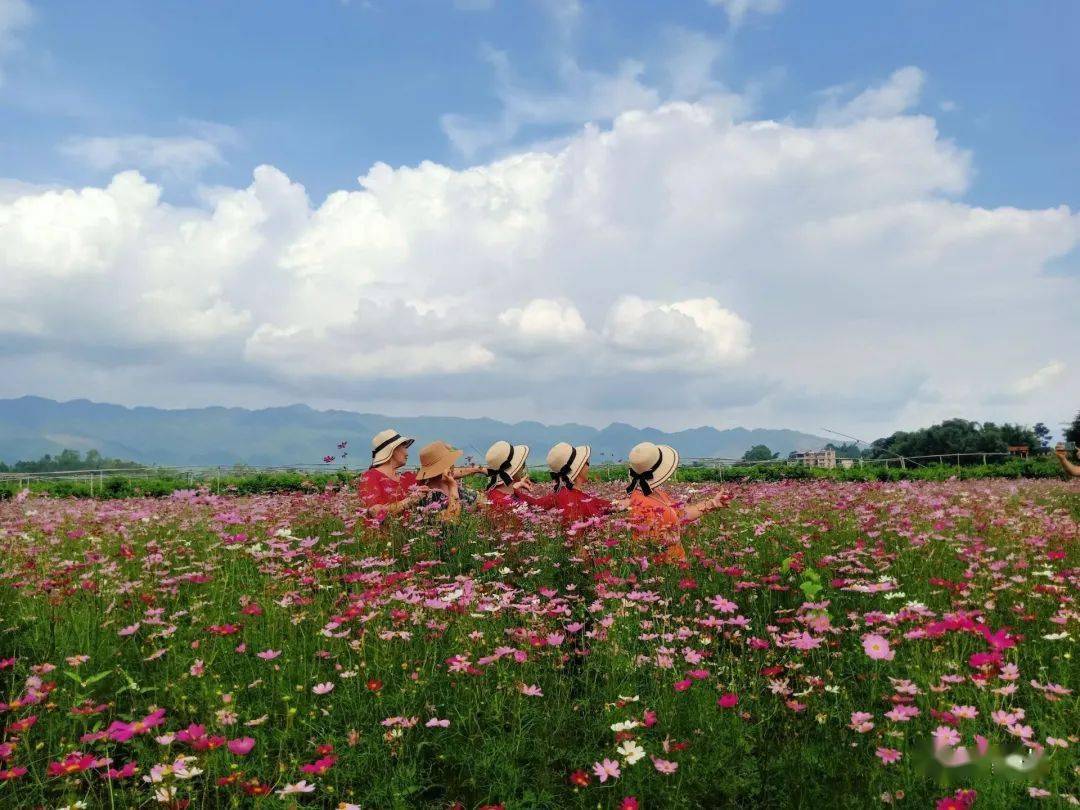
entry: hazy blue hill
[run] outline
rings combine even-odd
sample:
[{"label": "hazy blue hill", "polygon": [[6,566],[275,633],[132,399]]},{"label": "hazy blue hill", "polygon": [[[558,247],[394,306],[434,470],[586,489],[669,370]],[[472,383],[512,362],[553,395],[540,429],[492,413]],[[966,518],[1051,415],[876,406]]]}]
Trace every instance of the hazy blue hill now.
[{"label": "hazy blue hill", "polygon": [[27,395],[16,399],[0,399],[0,460],[10,462],[58,453],[67,448],[83,451],[96,449],[106,456],[151,463],[181,465],[248,464],[267,465],[320,461],[325,454],[337,454],[337,442],[347,441],[351,466],[364,466],[369,456],[370,436],[390,425],[422,443],[438,438],[445,439],[478,460],[488,445],[502,438],[533,447],[531,462],[542,463],[550,446],[559,440],[590,444],[598,461],[624,460],[631,446],[644,439],[672,445],[685,457],[737,457],[754,444],[765,444],[783,456],[792,450],[822,447],[827,439],[790,430],[700,427],[672,433],[615,422],[601,429],[573,423],[549,426],[531,420],[510,424],[487,418],[425,417],[396,417],[339,410],[319,411],[302,404],[253,410],[218,406],[187,409],[134,408],[80,399],[63,402]]}]

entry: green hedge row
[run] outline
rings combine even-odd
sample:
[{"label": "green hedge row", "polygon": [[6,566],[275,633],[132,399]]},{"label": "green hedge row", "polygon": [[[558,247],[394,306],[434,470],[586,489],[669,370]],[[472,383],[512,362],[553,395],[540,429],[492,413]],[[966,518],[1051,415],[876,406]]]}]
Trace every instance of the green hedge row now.
[{"label": "green hedge row", "polygon": [[[63,497],[125,498],[130,497],[165,497],[176,491],[203,486],[216,493],[242,495],[273,492],[318,491],[330,485],[352,484],[357,472],[338,470],[312,473],[291,471],[238,473],[192,481],[177,476],[132,477],[116,474],[91,483],[87,480],[34,480],[29,485],[30,492]],[[849,469],[821,469],[792,464],[769,464],[719,468],[687,466],[679,470],[678,480],[684,482],[757,481],[804,480],[815,478],[854,481],[944,480],[955,476],[962,479],[1003,477],[1014,478],[1058,478],[1063,474],[1055,459],[1016,459],[1001,463],[955,467],[949,464],[902,468],[894,465],[873,464]],[[611,465],[594,468],[593,475],[604,481],[625,480],[628,474],[626,466]],[[0,499],[13,498],[22,487],[15,481],[0,482]],[[540,470],[532,472],[533,480],[544,484],[550,480],[546,473]],[[480,479],[472,479],[473,485],[480,486]]]}]

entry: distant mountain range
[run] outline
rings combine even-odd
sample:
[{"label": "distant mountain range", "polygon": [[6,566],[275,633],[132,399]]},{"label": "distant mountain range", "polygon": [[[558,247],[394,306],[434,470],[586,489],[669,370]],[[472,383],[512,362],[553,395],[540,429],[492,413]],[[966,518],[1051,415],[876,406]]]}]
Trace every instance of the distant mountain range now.
[{"label": "distant mountain range", "polygon": [[486,448],[500,438],[532,446],[531,462],[542,464],[549,448],[560,440],[592,445],[594,458],[602,462],[624,459],[632,445],[645,440],[672,445],[685,457],[739,457],[749,448],[760,443],[785,456],[789,451],[821,448],[828,439],[791,430],[700,427],[671,433],[616,422],[602,429],[577,424],[547,425],[531,421],[510,424],[486,418],[398,417],[337,410],[317,410],[301,404],[255,410],[214,406],[189,409],[132,408],[80,399],[64,402],[33,396],[0,400],[0,460],[7,462],[35,459],[67,449],[83,451],[96,449],[104,456],[165,465],[212,465],[241,463],[260,465],[321,462],[325,455],[339,456],[338,442],[347,441],[349,466],[365,466],[370,457],[370,436],[389,426],[417,439],[418,445],[442,438],[480,461]]}]

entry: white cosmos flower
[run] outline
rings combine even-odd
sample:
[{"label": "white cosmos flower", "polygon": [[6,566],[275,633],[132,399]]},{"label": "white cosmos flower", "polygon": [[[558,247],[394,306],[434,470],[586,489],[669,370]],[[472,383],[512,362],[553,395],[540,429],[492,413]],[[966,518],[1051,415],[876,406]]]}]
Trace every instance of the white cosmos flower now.
[{"label": "white cosmos flower", "polygon": [[646,752],[635,740],[626,740],[617,748],[617,752],[622,756],[628,766],[634,764],[645,756]]}]

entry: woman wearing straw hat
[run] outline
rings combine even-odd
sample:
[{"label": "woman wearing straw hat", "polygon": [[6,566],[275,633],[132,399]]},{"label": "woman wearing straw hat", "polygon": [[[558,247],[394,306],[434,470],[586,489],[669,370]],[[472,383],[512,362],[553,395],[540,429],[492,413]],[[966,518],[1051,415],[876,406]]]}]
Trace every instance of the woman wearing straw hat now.
[{"label": "woman wearing straw hat", "polygon": [[588,445],[575,446],[561,441],[548,452],[547,461],[554,484],[554,491],[549,508],[558,509],[564,522],[570,523],[601,516],[618,509],[626,509],[628,501],[613,502],[604,498],[583,492],[580,487],[588,478],[591,449]]},{"label": "woman wearing straw hat", "polygon": [[413,472],[398,473],[408,460],[408,449],[414,442],[414,438],[404,437],[392,428],[376,433],[372,440],[371,465],[360,478],[358,490],[362,504],[381,517],[390,514],[398,514],[419,502],[423,494],[417,488],[417,479]]},{"label": "woman wearing straw hat", "polygon": [[681,562],[687,558],[680,540],[680,531],[683,523],[695,521],[705,514],[725,505],[729,499],[724,493],[719,493],[710,499],[693,504],[680,504],[659,488],[675,473],[679,463],[679,453],[671,446],[642,442],[632,449],[629,456],[629,471],[630,483],[626,491],[630,496],[631,524],[635,539],[662,545],[664,549],[659,556],[660,562]]},{"label": "woman wearing straw hat", "polygon": [[487,466],[486,471],[489,479],[485,492],[486,501],[489,509],[505,512],[520,504],[542,508],[551,508],[551,496],[536,496],[531,493],[531,485],[526,464],[530,449],[527,445],[512,445],[506,441],[497,441],[488,450],[485,458]]},{"label": "woman wearing straw hat", "polygon": [[435,441],[420,449],[420,468],[416,474],[417,483],[426,488],[418,503],[421,508],[427,507],[438,508],[439,519],[448,522],[457,520],[460,515],[462,504],[471,505],[476,503],[477,496],[474,490],[460,487],[458,480],[461,473],[470,474],[474,468],[455,469],[455,464],[464,452],[442,441]]}]

